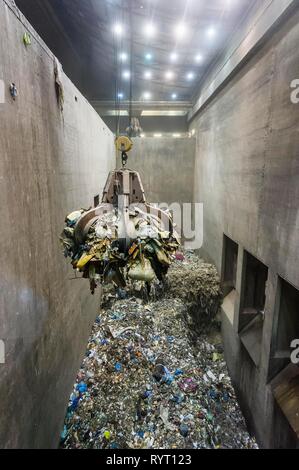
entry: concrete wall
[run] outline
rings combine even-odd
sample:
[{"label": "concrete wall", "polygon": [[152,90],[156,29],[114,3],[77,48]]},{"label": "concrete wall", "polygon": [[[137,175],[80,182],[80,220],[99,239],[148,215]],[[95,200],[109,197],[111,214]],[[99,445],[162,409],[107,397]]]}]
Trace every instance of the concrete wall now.
[{"label": "concrete wall", "polygon": [[134,146],[132,151],[129,155],[129,160],[128,167],[140,172],[146,195],[148,201],[154,203],[193,202],[193,196],[194,167],[195,147],[195,138],[134,138]]},{"label": "concrete wall", "polygon": [[[187,116],[140,116],[139,118],[137,112],[135,117],[138,117],[140,123],[143,133],[153,135],[151,134],[158,133],[166,134],[170,135],[174,133],[187,133],[188,129]],[[117,124],[117,118],[115,117],[101,115],[101,111],[96,105],[94,109],[98,110],[99,114],[107,125],[112,131],[112,132],[116,132]],[[125,132],[129,124],[129,120],[128,116],[124,117],[120,117],[120,121],[119,125],[120,129],[120,132]]]},{"label": "concrete wall", "polygon": [[[197,132],[195,182],[195,199],[204,202],[204,242],[202,254],[216,264],[222,272],[223,246],[223,233],[239,244],[238,274],[236,288],[236,298],[232,320],[224,315],[223,328],[226,354],[230,371],[250,427],[256,434],[261,445],[265,447],[297,447],[298,442],[287,421],[275,404],[269,384],[269,364],[271,360],[271,341],[276,312],[280,275],[299,289],[299,152],[299,136],[298,127],[299,105],[292,104],[290,98],[290,83],[299,76],[299,14],[297,10],[235,76],[226,85],[213,100],[190,125]],[[241,344],[238,333],[240,300],[244,275],[243,252],[244,248],[270,268],[266,292],[267,296],[259,367],[254,365]]]},{"label": "concrete wall", "polygon": [[[0,338],[5,344],[5,364],[0,364],[0,448],[39,448],[57,447],[69,393],[84,354],[90,328],[98,312],[99,292],[94,298],[90,295],[88,282],[84,280],[68,280],[75,274],[63,256],[59,240],[66,213],[78,208],[92,206],[94,195],[101,193],[108,171],[115,167],[113,136],[100,118],[64,74],[63,79],[65,103],[63,114],[58,108],[54,85],[53,56],[22,16],[0,0],[0,79],[4,81],[6,93],[5,103],[0,105],[0,189],[1,197],[0,214],[1,226],[0,249],[1,255],[0,278]],[[20,95],[13,102],[8,91],[10,82],[16,82]],[[26,30],[31,32],[32,45],[25,48],[21,40]]]}]

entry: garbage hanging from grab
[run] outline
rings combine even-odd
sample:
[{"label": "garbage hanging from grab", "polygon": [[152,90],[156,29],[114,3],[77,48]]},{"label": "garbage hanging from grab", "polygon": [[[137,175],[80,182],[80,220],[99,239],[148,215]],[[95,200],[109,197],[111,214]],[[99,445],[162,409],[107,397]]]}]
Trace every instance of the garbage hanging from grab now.
[{"label": "garbage hanging from grab", "polygon": [[149,292],[153,280],[157,279],[162,285],[166,280],[166,275],[180,245],[180,241],[175,229],[170,212],[163,211],[146,202],[140,176],[134,171],[123,169],[110,173],[103,193],[102,202],[97,208],[81,209],[71,213],[66,217],[64,230],[61,236],[65,256],[70,257],[73,268],[90,281],[91,292],[94,293],[97,285],[111,283],[120,288],[124,288],[128,282],[137,281],[144,282]]}]

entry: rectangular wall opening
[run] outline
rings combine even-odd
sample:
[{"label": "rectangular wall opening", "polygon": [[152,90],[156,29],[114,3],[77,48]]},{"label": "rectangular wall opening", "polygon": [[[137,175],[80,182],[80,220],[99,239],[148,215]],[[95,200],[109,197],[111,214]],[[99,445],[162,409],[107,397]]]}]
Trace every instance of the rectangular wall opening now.
[{"label": "rectangular wall opening", "polygon": [[226,297],[232,290],[236,289],[237,268],[238,256],[238,244],[224,234],[223,243],[223,269],[222,282],[224,297]]},{"label": "rectangular wall opening", "polygon": [[244,275],[242,289],[242,293],[240,317],[239,329],[241,330],[257,316],[264,315],[265,304],[266,300],[266,287],[268,276],[268,268],[260,261],[252,255],[245,251],[244,254]]},{"label": "rectangular wall opening", "polygon": [[224,234],[223,239],[223,254],[222,277],[222,287],[224,299],[222,306],[222,309],[230,321],[233,326],[234,320],[236,293],[237,269],[238,257],[238,253],[239,247],[237,243]]},{"label": "rectangular wall opening", "polygon": [[299,417],[298,413],[299,403],[299,366],[291,363],[283,369],[271,382],[271,388],[276,402],[298,439],[299,439]]},{"label": "rectangular wall opening", "polygon": [[244,256],[242,288],[240,312],[239,319],[239,332],[240,338],[248,353],[257,367],[260,361],[262,340],[263,330],[264,314],[266,299],[266,289],[268,277],[268,268],[262,262],[246,251],[245,250]]},{"label": "rectangular wall opening", "polygon": [[294,340],[299,339],[299,290],[280,277],[279,279],[279,292],[277,314],[273,326],[271,357],[269,371],[269,377],[272,378],[278,373],[288,366],[291,362],[291,357],[292,351],[291,344]]},{"label": "rectangular wall opening", "polygon": [[97,207],[99,205],[100,201],[100,197],[101,196],[98,195],[94,196],[94,207]]}]

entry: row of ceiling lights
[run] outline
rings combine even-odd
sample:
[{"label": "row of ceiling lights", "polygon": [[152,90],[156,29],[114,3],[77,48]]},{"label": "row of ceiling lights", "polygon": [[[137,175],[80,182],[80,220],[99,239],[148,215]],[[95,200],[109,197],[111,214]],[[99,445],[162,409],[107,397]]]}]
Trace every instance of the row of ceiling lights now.
[{"label": "row of ceiling lights", "polygon": [[[176,40],[186,39],[188,33],[188,29],[187,25],[183,23],[179,23],[174,29]],[[148,38],[152,37],[156,34],[157,30],[153,23],[148,23],[144,29],[144,33]],[[113,26],[113,31],[116,36],[121,37],[125,31],[124,25],[118,23]],[[174,72],[170,70],[166,71],[164,76],[166,81],[172,81],[175,77]],[[177,52],[172,52],[169,58],[171,63],[176,63],[180,57]],[[217,32],[213,26],[207,29],[206,33],[209,38],[213,38]],[[193,58],[196,65],[200,64],[203,60],[203,55],[199,53]],[[144,72],[143,78],[150,81],[153,77],[152,71],[148,70]],[[193,71],[189,71],[186,75],[186,80],[190,82],[195,79],[195,74]],[[124,70],[121,77],[126,80],[130,80],[131,74],[129,70]],[[120,53],[120,61],[123,63],[127,62],[128,58],[128,54],[125,52]],[[143,94],[143,100],[151,100],[151,93],[146,90]],[[146,61],[149,62],[153,59],[153,56],[149,51],[145,56]],[[176,100],[178,95],[175,93],[171,93],[171,99]],[[123,99],[125,95],[121,92],[117,94],[119,99]]]},{"label": "row of ceiling lights", "polygon": [[[165,80],[170,81],[171,81],[175,78],[175,74],[174,72],[170,70],[165,72]],[[146,80],[151,80],[153,77],[153,75],[151,71],[145,71],[143,77]],[[125,70],[122,75],[122,76],[125,80],[129,80],[131,78],[131,74],[129,70]],[[188,81],[192,81],[195,77],[195,76],[194,72],[189,72],[186,74],[186,78]]]},{"label": "row of ceiling lights", "polygon": [[[157,138],[167,137],[171,135],[174,138],[190,137],[194,137],[195,135],[195,129],[192,129],[190,132],[181,134],[181,133],[166,134],[164,135],[161,133],[154,133],[153,132],[152,137]],[[148,137],[147,136],[147,134],[143,133],[139,136],[142,138]]]},{"label": "row of ceiling lights", "polygon": [[[175,63],[178,61],[179,57],[179,56],[176,52],[172,52],[170,55],[170,62]],[[203,60],[203,58],[202,54],[198,53],[194,58],[194,63],[197,64],[201,64]],[[125,64],[128,60],[128,54],[124,52],[122,52],[119,57],[121,62]],[[151,53],[146,53],[145,55],[145,59],[149,62],[151,61],[153,57]]]},{"label": "row of ceiling lights", "polygon": [[[142,94],[142,98],[147,101],[151,100],[152,96],[152,94],[150,92],[146,91]],[[118,99],[122,100],[122,99],[126,98],[125,97],[124,93],[120,92],[118,94]],[[176,100],[178,97],[176,93],[172,93],[171,95],[171,99],[174,100]]]},{"label": "row of ceiling lights", "polygon": [[[174,31],[174,35],[176,40],[181,40],[186,39],[190,30],[186,23],[180,23],[175,26]],[[147,23],[143,29],[143,33],[147,38],[152,38],[156,35],[157,31],[156,26],[152,23]],[[125,32],[125,26],[120,23],[116,23],[113,27],[113,31],[116,36],[119,37],[123,36]],[[214,37],[216,33],[216,29],[212,26],[206,30],[206,35],[210,38]]]},{"label": "row of ceiling lights", "polygon": [[[154,132],[153,137],[158,138],[162,138],[163,136],[163,134],[159,133],[155,133]],[[182,137],[183,136],[179,133],[175,133],[171,135],[173,136],[171,137],[178,138]],[[141,138],[145,138],[146,136],[146,134],[141,134]]]},{"label": "row of ceiling lights", "polygon": [[[175,76],[175,75],[174,71],[169,70],[167,71],[166,71],[164,76],[166,81],[170,82],[174,80]],[[143,78],[146,80],[150,80],[153,78],[153,74],[150,70],[146,70],[144,73]],[[190,82],[194,80],[195,78],[195,73],[191,71],[189,71],[186,75],[186,80]],[[131,76],[131,74],[129,70],[124,70],[122,74],[123,79],[128,80],[130,80]],[[145,92],[142,97],[147,100],[151,99],[151,96],[149,92]],[[177,95],[176,93],[172,93],[171,98],[173,99],[177,99]],[[123,99],[124,97],[123,93],[119,93],[118,98]],[[124,57],[124,53],[121,55],[123,59]]]}]

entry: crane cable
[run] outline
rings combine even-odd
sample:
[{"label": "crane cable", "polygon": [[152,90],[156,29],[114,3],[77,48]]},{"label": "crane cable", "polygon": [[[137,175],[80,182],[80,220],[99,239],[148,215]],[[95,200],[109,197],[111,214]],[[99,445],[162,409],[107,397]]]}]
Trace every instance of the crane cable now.
[{"label": "crane cable", "polygon": [[[130,0],[129,13],[130,34],[130,85],[129,106],[129,128],[131,128],[132,121],[133,115],[133,17],[132,0]],[[131,137],[131,135],[128,136]]]},{"label": "crane cable", "polygon": [[[121,59],[120,54],[121,46],[119,49],[119,45],[123,46],[121,41],[121,44],[115,34],[114,36],[114,56],[115,78],[115,97],[114,101],[116,114],[115,131],[116,139],[120,134],[120,103],[119,76],[121,67],[120,66]],[[133,1],[129,0],[129,16],[130,38],[130,74],[129,97],[129,129],[131,126],[133,115],[133,52],[134,48],[133,39]],[[124,20],[124,9],[123,0],[121,2],[122,20]]]},{"label": "crane cable", "polygon": [[[115,135],[117,139],[120,133],[120,101],[121,101],[119,84],[120,82],[119,78],[120,78],[121,69],[120,65],[121,61],[121,54],[123,43],[121,39],[120,39],[114,33],[114,57],[115,79],[115,95],[114,100],[116,116],[115,127]],[[124,11],[123,0],[121,0],[121,4],[120,8],[122,13],[122,24],[124,21]]]},{"label": "crane cable", "polygon": [[[114,35],[114,54],[115,76],[115,112],[116,116],[115,127],[115,135],[116,151],[121,151],[122,163],[124,169],[128,160],[127,152],[131,150],[133,146],[133,143],[131,139],[132,130],[131,126],[133,115],[133,38],[133,32],[132,28],[133,24],[133,17],[132,0],[130,0],[129,9],[130,42],[130,80],[129,103],[129,124],[127,136],[120,134],[120,117],[121,99],[119,85],[121,69],[121,61],[122,63],[121,53],[123,45],[122,41]],[[122,23],[124,23],[124,9],[123,0],[121,1]]]}]

